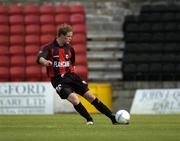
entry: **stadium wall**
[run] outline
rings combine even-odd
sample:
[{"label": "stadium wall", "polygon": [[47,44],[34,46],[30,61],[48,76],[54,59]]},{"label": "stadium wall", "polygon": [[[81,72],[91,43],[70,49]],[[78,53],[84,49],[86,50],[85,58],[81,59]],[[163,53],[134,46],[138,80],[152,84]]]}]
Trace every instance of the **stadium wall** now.
[{"label": "stadium wall", "polygon": [[[0,83],[0,114],[11,114],[9,115],[16,114],[26,115],[33,114],[47,114],[64,113],[68,113],[75,112],[75,110],[71,103],[66,100],[62,100],[56,92],[55,90],[49,82],[13,82],[7,83],[9,82],[5,83]],[[99,99],[111,109],[112,109],[112,88],[110,84],[90,84],[89,87],[90,89],[98,99]],[[84,98],[80,97],[80,100],[90,113],[98,113],[98,112],[92,105],[87,102]],[[103,91],[103,96],[102,94]]]},{"label": "stadium wall", "polygon": [[[23,0],[6,0],[8,1],[0,0],[1,4],[10,5],[40,5],[46,4],[51,5],[72,4],[76,3],[77,4],[85,4],[88,15],[87,13],[88,43],[88,55],[91,59],[91,54],[90,49],[93,53],[95,51],[91,48],[93,44],[97,47],[105,47],[100,51],[105,50],[107,51],[107,47],[111,50],[111,46],[107,46],[109,41],[115,41],[113,44],[113,48],[122,47],[121,49],[115,49],[112,51],[116,52],[123,53],[123,43],[121,27],[124,20],[124,16],[128,14],[132,14],[138,13],[140,8],[142,4],[146,3],[163,2],[178,2],[178,0],[171,0],[173,1],[167,0],[111,0],[113,1],[107,0],[98,1],[94,0],[93,1],[87,0],[88,1],[81,0],[77,1],[77,0],[62,0],[57,1],[45,0],[44,1],[40,0],[35,1],[33,0],[21,1]],[[104,75],[105,69],[113,70],[107,67],[100,69],[96,67],[92,68],[92,67],[89,68],[94,69],[98,72],[102,72],[104,73],[94,73],[97,75],[90,75],[93,76],[100,76],[100,78],[106,78],[105,82],[110,82],[112,85],[113,93],[112,102],[113,100],[112,106],[114,112],[121,108],[126,109],[130,109],[130,108],[136,89],[150,88],[173,88],[179,86],[178,82],[130,82],[126,83],[122,82],[121,63],[122,58],[118,56],[117,59],[119,62],[118,66],[116,69],[117,72],[119,72],[118,75],[113,76],[113,78],[108,75]],[[98,81],[105,81],[103,80],[98,78]],[[99,41],[99,45],[95,40]],[[96,81],[97,80],[92,79],[92,81]],[[98,51],[96,54],[100,54]],[[102,57],[101,59],[100,61],[102,61]],[[91,61],[88,62],[92,63]]]}]

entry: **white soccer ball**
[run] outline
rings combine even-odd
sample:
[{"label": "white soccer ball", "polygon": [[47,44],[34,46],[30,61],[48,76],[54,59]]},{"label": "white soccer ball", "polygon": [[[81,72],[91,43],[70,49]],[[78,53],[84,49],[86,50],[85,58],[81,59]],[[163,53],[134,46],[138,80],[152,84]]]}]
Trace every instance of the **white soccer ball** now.
[{"label": "white soccer ball", "polygon": [[125,110],[120,110],[116,112],[115,117],[116,121],[121,124],[128,124],[130,119],[130,115],[129,112],[128,112]]}]

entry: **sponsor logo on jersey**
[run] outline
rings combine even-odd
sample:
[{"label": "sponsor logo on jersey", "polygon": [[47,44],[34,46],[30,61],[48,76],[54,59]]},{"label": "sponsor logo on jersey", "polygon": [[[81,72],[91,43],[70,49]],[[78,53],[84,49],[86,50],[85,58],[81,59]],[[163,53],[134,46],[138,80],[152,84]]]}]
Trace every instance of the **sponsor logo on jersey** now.
[{"label": "sponsor logo on jersey", "polygon": [[52,66],[57,67],[69,67],[70,66],[69,61],[64,61],[60,62],[58,61],[54,61],[54,65]]}]

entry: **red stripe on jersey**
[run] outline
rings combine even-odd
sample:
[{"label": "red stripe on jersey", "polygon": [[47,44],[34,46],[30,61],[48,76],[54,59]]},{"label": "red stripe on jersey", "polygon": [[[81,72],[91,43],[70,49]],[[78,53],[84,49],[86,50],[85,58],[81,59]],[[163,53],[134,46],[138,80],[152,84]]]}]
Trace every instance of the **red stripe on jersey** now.
[{"label": "red stripe on jersey", "polygon": [[[60,48],[59,51],[59,62],[64,62],[65,60],[65,52],[64,48]],[[66,68],[64,67],[59,67],[60,74],[65,74],[66,72]]]},{"label": "red stripe on jersey", "polygon": [[[70,65],[69,70],[70,68],[70,72],[75,72],[74,66],[75,64],[76,63],[72,62],[72,58],[75,57],[74,54],[75,56],[74,51],[72,47],[69,49],[69,53]],[[74,62],[74,59],[73,60]]]},{"label": "red stripe on jersey", "polygon": [[75,70],[74,71],[74,66],[70,65],[70,72],[74,72]]},{"label": "red stripe on jersey", "polygon": [[[49,77],[54,77],[54,70],[53,66],[49,67],[48,66],[49,72]],[[51,49],[49,53],[50,55],[49,54],[50,58],[50,61],[54,62],[53,55],[53,49]]]}]

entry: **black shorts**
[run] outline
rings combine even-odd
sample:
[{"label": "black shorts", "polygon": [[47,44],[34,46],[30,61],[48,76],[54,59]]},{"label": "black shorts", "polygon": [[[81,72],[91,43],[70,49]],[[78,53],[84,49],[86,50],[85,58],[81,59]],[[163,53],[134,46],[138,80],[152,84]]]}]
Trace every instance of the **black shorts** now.
[{"label": "black shorts", "polygon": [[51,83],[56,90],[56,91],[61,98],[63,99],[67,99],[67,98],[70,94],[74,92],[82,96],[89,90],[87,83],[80,78],[77,74],[73,73],[69,73],[65,74],[62,78],[61,76],[55,77],[51,79]]}]

